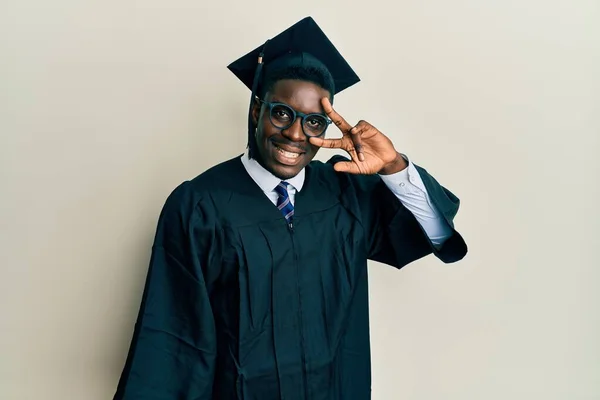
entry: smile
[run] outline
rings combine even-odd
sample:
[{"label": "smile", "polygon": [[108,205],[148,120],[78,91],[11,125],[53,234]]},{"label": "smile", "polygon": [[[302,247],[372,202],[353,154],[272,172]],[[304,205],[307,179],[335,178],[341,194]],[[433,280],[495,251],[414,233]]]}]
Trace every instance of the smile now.
[{"label": "smile", "polygon": [[281,154],[286,157],[291,159],[295,159],[299,157],[302,154],[300,153],[287,151],[280,147],[274,144],[274,146],[280,154]]}]

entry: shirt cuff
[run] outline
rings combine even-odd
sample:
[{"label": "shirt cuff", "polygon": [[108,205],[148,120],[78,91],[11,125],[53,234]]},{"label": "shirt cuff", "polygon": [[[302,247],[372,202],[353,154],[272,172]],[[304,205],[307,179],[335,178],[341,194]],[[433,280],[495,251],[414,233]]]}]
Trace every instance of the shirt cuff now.
[{"label": "shirt cuff", "polygon": [[379,175],[382,180],[394,194],[401,196],[407,194],[426,194],[427,192],[424,184],[414,164],[402,153],[402,157],[408,162],[408,167],[396,173],[388,175]]}]

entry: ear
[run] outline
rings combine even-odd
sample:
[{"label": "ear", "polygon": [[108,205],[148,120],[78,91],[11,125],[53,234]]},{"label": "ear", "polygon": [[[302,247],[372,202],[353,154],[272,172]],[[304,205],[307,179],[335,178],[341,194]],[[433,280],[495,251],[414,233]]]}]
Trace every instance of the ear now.
[{"label": "ear", "polygon": [[260,117],[261,105],[261,104],[258,98],[255,98],[254,101],[251,113],[252,113],[252,117],[253,123],[256,128],[258,125],[258,121]]}]

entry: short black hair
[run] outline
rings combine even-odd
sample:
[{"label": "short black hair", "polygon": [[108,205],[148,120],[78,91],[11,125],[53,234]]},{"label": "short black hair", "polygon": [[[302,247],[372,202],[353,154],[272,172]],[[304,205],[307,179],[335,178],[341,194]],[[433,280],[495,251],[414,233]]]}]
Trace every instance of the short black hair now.
[{"label": "short black hair", "polygon": [[267,93],[272,90],[274,86],[278,81],[285,80],[294,80],[305,81],[313,83],[328,91],[332,102],[335,91],[335,85],[331,74],[326,69],[310,66],[287,66],[287,67],[277,70],[269,72],[263,79],[257,91],[257,95],[263,100]]}]

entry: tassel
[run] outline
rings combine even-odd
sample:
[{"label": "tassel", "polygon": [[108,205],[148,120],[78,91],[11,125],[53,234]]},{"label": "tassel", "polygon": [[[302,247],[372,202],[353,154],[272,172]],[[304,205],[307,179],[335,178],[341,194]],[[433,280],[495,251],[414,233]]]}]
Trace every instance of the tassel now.
[{"label": "tassel", "polygon": [[248,141],[247,146],[249,150],[249,154],[250,158],[255,158],[256,145],[256,141],[254,136],[255,130],[252,115],[252,109],[253,109],[259,82],[264,64],[263,61],[265,50],[269,40],[267,40],[264,45],[262,50],[259,54],[257,62],[257,66],[254,75],[249,109],[248,118]]}]

